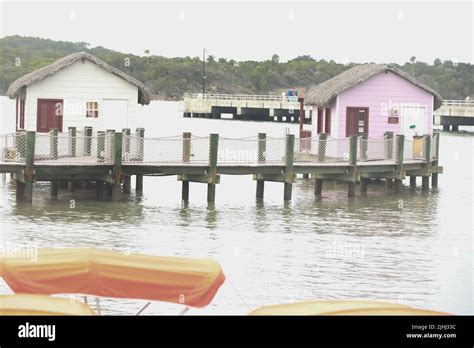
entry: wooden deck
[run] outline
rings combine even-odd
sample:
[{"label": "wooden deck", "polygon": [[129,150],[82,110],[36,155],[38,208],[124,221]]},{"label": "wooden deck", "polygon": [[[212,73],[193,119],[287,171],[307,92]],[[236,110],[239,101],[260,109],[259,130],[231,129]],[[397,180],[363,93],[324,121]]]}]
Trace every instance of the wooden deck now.
[{"label": "wooden deck", "polygon": [[[437,175],[443,171],[438,164],[438,147],[433,152],[430,147],[432,143],[429,137],[424,143],[423,158],[405,158],[403,136],[397,136],[396,142],[387,140],[384,153],[389,158],[370,160],[370,153],[366,150],[357,149],[359,138],[351,136],[348,156],[344,159],[333,156],[320,152],[326,149],[326,142],[314,154],[303,153],[295,149],[295,140],[293,135],[288,135],[285,140],[284,153],[269,154],[266,147],[260,142],[266,138],[259,134],[257,160],[253,159],[247,161],[223,157],[218,150],[218,135],[214,134],[209,137],[205,152],[209,156],[201,155],[198,161],[191,153],[191,139],[187,136],[175,143],[179,150],[170,148],[167,140],[168,150],[173,152],[169,160],[156,160],[156,151],[146,149],[146,139],[140,139],[141,148],[134,157],[125,151],[130,151],[130,139],[124,139],[122,133],[113,133],[113,143],[109,144],[109,153],[105,156],[103,147],[84,156],[76,153],[76,139],[67,146],[74,146],[71,156],[58,156],[57,153],[68,153],[63,149],[59,151],[54,141],[42,143],[51,144],[50,156],[45,156],[43,148],[40,156],[35,156],[35,132],[28,132],[26,140],[25,159],[14,162],[0,162],[0,173],[11,173],[17,184],[17,201],[32,201],[32,182],[37,181],[51,181],[51,196],[57,196],[58,182],[69,182],[71,186],[80,181],[90,181],[96,184],[98,199],[107,199],[118,200],[122,193],[129,194],[132,174],[137,177],[137,192],[143,191],[143,175],[175,175],[182,183],[182,200],[189,200],[189,182],[203,183],[208,185],[208,201],[213,202],[215,198],[215,186],[220,183],[220,175],[252,175],[257,184],[257,198],[263,198],[264,181],[280,182],[284,184],[284,200],[291,200],[292,185],[298,174],[315,179],[315,194],[320,196],[324,179],[348,182],[348,196],[354,196],[355,183],[361,183],[361,192],[366,192],[368,180],[372,178],[385,179],[388,186],[394,187],[396,192],[401,192],[402,180],[408,176],[412,186],[416,176],[422,176],[424,190],[428,188],[428,179],[432,177],[432,186],[437,187]],[[283,160],[267,160],[269,155]],[[156,145],[157,139],[149,139]],[[439,147],[439,137],[435,145]]]}]

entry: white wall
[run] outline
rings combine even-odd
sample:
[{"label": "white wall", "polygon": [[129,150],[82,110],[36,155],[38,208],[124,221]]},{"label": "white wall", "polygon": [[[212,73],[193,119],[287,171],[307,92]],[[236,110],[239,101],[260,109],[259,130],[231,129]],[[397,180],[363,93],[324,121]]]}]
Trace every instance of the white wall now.
[{"label": "white wall", "polygon": [[[95,130],[109,128],[102,121],[102,99],[128,99],[128,127],[132,129],[142,125],[136,123],[136,111],[138,100],[138,88],[92,63],[86,60],[77,62],[42,81],[33,84],[27,87],[25,111],[25,129],[30,130],[36,130],[37,112],[37,98],[63,99],[64,103],[63,122],[63,131],[67,131],[68,126],[74,126],[81,130],[84,126],[92,126]],[[95,102],[99,102],[99,118],[86,117],[86,102]]]}]

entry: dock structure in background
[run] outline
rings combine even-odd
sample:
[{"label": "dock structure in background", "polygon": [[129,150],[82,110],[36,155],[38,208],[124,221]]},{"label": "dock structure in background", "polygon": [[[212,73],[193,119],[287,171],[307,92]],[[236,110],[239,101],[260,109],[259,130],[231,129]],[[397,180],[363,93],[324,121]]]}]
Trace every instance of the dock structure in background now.
[{"label": "dock structure in background", "polygon": [[272,138],[263,133],[254,137],[238,139],[219,137],[218,133],[203,137],[198,137],[186,132],[179,136],[162,138],[145,138],[142,127],[133,132],[128,129],[118,132],[110,130],[106,132],[100,131],[93,134],[92,129],[86,127],[83,131],[69,129],[67,133],[58,133],[55,129],[47,133],[38,133],[31,131],[0,135],[0,173],[11,173],[16,183],[16,201],[32,202],[33,182],[38,181],[51,181],[51,197],[56,198],[61,183],[80,183],[84,186],[95,183],[97,200],[119,201],[122,193],[127,194],[131,192],[131,177],[136,175],[136,193],[143,192],[143,176],[176,176],[182,183],[182,201],[189,201],[190,182],[207,184],[207,199],[211,204],[216,198],[216,185],[220,183],[220,175],[252,175],[256,183],[256,199],[263,199],[265,181],[279,182],[283,184],[283,197],[285,201],[291,200],[293,184],[298,174],[315,181],[315,196],[321,196],[324,181],[339,181],[348,183],[348,197],[355,197],[355,185],[360,182],[361,192],[365,194],[371,179],[385,179],[388,189],[394,188],[396,193],[402,193],[402,179],[409,176],[411,186],[416,186],[416,177],[422,177],[422,189],[427,191],[430,177],[434,188],[438,185],[438,175],[444,169],[438,165],[439,144],[440,134],[436,133],[411,140],[401,135],[394,137],[392,133],[386,133],[383,139],[370,139],[365,135],[339,139],[331,139],[324,133],[312,138],[302,138],[289,134],[283,138]]},{"label": "dock structure in background", "polygon": [[[298,124],[300,121],[300,104],[297,97],[293,96],[263,95],[225,94],[199,94],[185,94],[182,102],[183,114],[184,117],[190,117],[214,119],[228,119],[250,121],[264,121],[290,123]],[[309,106],[304,106],[304,124],[311,124],[311,118],[312,108]]]},{"label": "dock structure in background", "polygon": [[460,126],[474,126],[474,100],[443,100],[442,106],[434,112],[434,118],[433,123],[436,125],[442,125],[444,131],[458,131]]}]

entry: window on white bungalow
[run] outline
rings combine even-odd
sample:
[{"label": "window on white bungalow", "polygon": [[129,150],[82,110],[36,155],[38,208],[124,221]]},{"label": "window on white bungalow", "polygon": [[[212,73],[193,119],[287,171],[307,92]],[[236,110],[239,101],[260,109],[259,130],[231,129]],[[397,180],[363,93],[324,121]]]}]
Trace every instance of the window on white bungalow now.
[{"label": "window on white bungalow", "polygon": [[93,117],[97,118],[98,116],[99,111],[98,108],[98,102],[87,102],[86,105],[86,117]]}]

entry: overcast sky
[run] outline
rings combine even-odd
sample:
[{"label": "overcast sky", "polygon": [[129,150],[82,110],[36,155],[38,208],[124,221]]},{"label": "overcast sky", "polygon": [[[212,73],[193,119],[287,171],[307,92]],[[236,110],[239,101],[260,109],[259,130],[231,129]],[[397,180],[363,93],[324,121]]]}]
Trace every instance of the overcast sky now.
[{"label": "overcast sky", "polygon": [[276,52],[284,61],[307,53],[317,59],[333,59],[339,62],[404,62],[414,55],[420,61],[432,62],[437,57],[462,62],[473,62],[473,5],[472,1],[454,2],[344,2],[228,2],[224,3],[210,2],[107,1],[99,3],[90,1],[45,2],[1,1],[1,13],[0,36],[12,35],[35,36],[66,41],[85,41],[94,46],[101,46],[123,52],[143,55],[144,50],[149,49],[152,54],[168,56],[201,56],[204,46],[212,55],[240,60],[267,60]]}]

